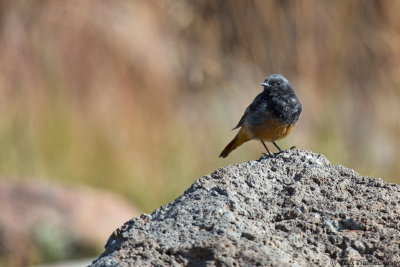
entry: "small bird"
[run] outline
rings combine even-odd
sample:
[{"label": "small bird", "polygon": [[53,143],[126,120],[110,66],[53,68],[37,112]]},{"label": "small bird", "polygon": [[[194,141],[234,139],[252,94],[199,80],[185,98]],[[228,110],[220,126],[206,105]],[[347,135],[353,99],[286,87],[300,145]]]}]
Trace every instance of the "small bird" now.
[{"label": "small bird", "polygon": [[233,130],[240,127],[240,130],[230,143],[225,148],[221,153],[219,157],[226,158],[232,151],[245,142],[255,139],[260,140],[268,153],[268,155],[272,155],[269,150],[264,141],[272,142],[277,149],[281,152],[281,148],[277,145],[275,141],[288,135],[294,127],[300,116],[302,109],[302,105],[297,97],[293,88],[285,77],[281,74],[272,74],[261,84],[264,88],[262,92],[254,99],[252,103],[248,106],[238,124]]}]

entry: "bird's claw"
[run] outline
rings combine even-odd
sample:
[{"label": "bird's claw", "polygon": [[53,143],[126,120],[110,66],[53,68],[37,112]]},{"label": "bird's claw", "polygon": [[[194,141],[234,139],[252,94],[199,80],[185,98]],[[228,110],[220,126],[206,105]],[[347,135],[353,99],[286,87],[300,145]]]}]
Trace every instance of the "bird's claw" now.
[{"label": "bird's claw", "polygon": [[275,155],[273,154],[262,153],[260,159],[258,160],[262,160],[268,158],[275,157]]}]

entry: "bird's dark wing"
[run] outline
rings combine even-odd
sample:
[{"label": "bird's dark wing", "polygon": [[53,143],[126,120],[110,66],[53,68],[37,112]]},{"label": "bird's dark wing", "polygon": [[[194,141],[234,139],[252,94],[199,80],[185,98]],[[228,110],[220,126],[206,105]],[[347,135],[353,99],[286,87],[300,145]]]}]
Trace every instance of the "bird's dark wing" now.
[{"label": "bird's dark wing", "polygon": [[260,104],[261,106],[264,101],[265,95],[266,94],[260,93],[246,109],[243,115],[238,123],[232,130],[236,129],[243,126],[246,119],[248,115],[254,113],[257,109],[258,111]]}]

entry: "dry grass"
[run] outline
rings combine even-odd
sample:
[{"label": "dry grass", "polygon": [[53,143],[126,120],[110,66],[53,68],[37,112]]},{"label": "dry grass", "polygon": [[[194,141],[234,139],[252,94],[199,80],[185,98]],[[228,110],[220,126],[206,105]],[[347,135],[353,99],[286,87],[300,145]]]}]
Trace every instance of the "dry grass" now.
[{"label": "dry grass", "polygon": [[326,154],[333,162],[354,168],[362,173],[399,183],[400,85],[400,1],[231,1],[229,5],[224,1],[205,0],[187,1],[172,0],[160,1],[43,1],[3,0],[0,4],[0,148],[0,172],[2,176],[19,178],[36,176],[40,179],[55,179],[69,183],[83,183],[116,191],[127,196],[146,212],[173,199],[198,177],[220,166],[257,158],[262,151],[262,146],[255,142],[246,144],[224,160],[218,159],[219,152],[234,135],[230,130],[237,122],[245,108],[261,89],[258,85],[269,73],[284,73],[296,88],[304,106],[304,111],[298,127],[291,136],[281,143],[283,147],[295,146]]}]

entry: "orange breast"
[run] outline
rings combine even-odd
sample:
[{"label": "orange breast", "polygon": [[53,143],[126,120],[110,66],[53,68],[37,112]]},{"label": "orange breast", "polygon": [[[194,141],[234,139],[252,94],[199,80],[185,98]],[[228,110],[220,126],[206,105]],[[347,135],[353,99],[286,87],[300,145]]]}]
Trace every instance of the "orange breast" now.
[{"label": "orange breast", "polygon": [[251,135],[252,133],[254,139],[260,139],[266,141],[274,141],[283,138],[289,134],[292,130],[294,128],[295,124],[291,125],[283,124],[278,121],[275,119],[269,119],[265,124],[254,127],[251,128]]}]

